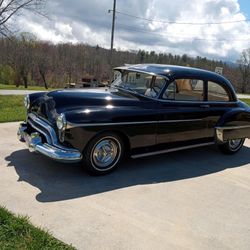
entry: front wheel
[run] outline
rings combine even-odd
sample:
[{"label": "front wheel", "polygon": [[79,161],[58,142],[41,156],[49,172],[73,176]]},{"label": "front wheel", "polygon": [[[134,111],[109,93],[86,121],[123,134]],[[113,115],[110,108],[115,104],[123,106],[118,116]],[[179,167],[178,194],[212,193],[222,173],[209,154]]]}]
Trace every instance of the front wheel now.
[{"label": "front wheel", "polygon": [[226,142],[222,144],[218,144],[219,149],[225,154],[234,154],[239,151],[242,147],[244,143],[245,139],[232,139],[234,140],[229,140]]},{"label": "front wheel", "polygon": [[89,173],[95,175],[101,175],[106,174],[114,170],[118,165],[122,158],[124,150],[124,146],[123,142],[119,136],[114,133],[105,133],[96,137],[89,143],[87,147],[84,151],[83,158],[83,162],[84,166]]}]

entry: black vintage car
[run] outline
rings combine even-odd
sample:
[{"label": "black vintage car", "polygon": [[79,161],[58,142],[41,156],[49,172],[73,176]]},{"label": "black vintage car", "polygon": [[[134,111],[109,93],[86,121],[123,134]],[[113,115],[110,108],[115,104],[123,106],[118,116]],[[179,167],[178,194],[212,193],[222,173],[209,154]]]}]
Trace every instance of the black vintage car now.
[{"label": "black vintage car", "polygon": [[240,150],[246,138],[250,137],[250,107],[238,100],[230,82],[222,76],[215,73],[195,68],[152,64],[143,64],[116,68],[116,78],[110,87],[99,89],[77,89],[61,90],[44,93],[37,93],[26,96],[25,103],[27,110],[27,120],[20,125],[18,134],[21,141],[26,141],[30,151],[36,151],[53,159],[64,162],[74,162],[81,161],[83,165],[91,174],[105,174],[116,168],[124,155],[135,158],[208,145],[217,144],[221,151],[227,154],[233,154]]}]

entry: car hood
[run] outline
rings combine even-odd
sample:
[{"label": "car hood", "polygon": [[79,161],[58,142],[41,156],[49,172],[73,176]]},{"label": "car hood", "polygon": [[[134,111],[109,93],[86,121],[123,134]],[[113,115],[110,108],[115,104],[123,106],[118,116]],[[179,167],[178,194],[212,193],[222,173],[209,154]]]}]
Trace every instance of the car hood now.
[{"label": "car hood", "polygon": [[83,107],[90,106],[116,105],[118,106],[123,105],[132,105],[138,102],[141,98],[128,92],[121,90],[113,88],[95,88],[91,89],[82,89],[66,90],[62,90],[54,91],[47,93],[47,97],[54,99],[56,109],[67,109]]},{"label": "car hood", "polygon": [[91,108],[97,108],[101,106],[104,107],[110,105],[117,107],[118,106],[137,106],[140,100],[147,100],[147,98],[141,97],[120,89],[112,88],[94,88],[92,89],[71,89],[59,90],[45,93],[41,95],[32,102],[32,106],[31,108],[33,112],[37,112],[41,116],[53,122],[58,115],[58,114],[70,111]]}]

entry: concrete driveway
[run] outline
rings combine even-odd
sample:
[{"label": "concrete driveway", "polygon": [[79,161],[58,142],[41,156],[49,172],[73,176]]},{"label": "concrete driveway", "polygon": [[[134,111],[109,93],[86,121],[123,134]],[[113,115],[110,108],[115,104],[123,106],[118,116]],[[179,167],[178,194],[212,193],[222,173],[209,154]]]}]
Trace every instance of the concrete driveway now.
[{"label": "concrete driveway", "polygon": [[100,177],[91,177],[85,174],[80,165],[65,165],[54,162],[39,155],[29,153],[24,144],[17,141],[16,134],[18,123],[0,124],[1,135],[0,146],[0,203],[15,213],[29,215],[34,224],[47,228],[58,238],[66,242],[71,243],[79,249],[221,249],[250,249],[250,140],[246,141],[245,146],[239,154],[232,156],[221,155],[214,147],[196,149],[136,160],[128,160],[115,172],[109,175]]}]

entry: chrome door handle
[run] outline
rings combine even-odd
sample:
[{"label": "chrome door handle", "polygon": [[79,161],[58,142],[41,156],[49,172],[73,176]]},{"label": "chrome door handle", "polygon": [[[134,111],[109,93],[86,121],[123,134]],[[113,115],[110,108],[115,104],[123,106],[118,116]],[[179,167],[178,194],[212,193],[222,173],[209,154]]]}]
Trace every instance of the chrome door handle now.
[{"label": "chrome door handle", "polygon": [[209,108],[211,106],[207,104],[203,104],[199,106],[202,108]]}]

